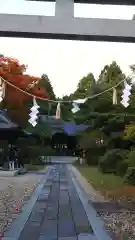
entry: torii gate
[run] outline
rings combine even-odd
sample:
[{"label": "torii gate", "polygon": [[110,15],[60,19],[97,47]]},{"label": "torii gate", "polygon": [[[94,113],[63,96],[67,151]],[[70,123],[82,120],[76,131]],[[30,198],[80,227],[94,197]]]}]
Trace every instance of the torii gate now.
[{"label": "torii gate", "polygon": [[[76,40],[102,41],[130,42],[135,42],[135,20],[118,20],[93,18],[74,18],[74,0],[56,0],[56,7],[55,16],[30,16],[26,15],[4,14],[0,14],[0,36],[9,37],[16,37],[39,38],[61,39]],[[91,235],[92,239],[99,240],[110,240],[112,239],[105,230],[104,225],[101,219],[97,218],[97,214],[90,204],[89,207],[89,220],[93,229],[95,236]],[[115,2],[115,4],[125,3],[133,4],[133,0],[75,0],[75,2],[92,3],[104,3]],[[84,199],[84,203],[87,210],[88,210],[88,205],[87,200],[83,197],[84,191],[80,192],[81,199]],[[6,236],[11,236],[9,231]],[[77,191],[80,191],[79,187]]]},{"label": "torii gate", "polygon": [[[135,42],[135,20],[119,20],[92,18],[74,18],[74,0],[56,0],[55,16],[34,16],[11,14],[0,14],[0,36],[11,37],[19,37],[36,38],[59,39],[77,40],[100,41],[104,41],[127,42]],[[134,0],[75,0],[75,2],[82,3],[95,3],[106,4],[110,3],[119,4],[128,4],[132,5]],[[36,0],[39,1],[47,1],[45,0]]]}]

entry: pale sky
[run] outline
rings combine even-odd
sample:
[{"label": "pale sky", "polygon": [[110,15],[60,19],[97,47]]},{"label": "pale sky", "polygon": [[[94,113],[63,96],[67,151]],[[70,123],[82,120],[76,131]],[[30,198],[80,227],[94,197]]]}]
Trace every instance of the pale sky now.
[{"label": "pale sky", "polygon": [[[76,88],[79,79],[91,72],[97,77],[105,64],[109,64],[115,59],[125,73],[129,73],[129,65],[135,63],[135,44],[121,43],[93,42],[87,42],[55,40],[24,39],[6,38],[0,38],[0,53],[10,57],[14,57],[19,59],[21,63],[28,64],[28,73],[29,73],[35,76],[40,76],[44,73],[48,75],[51,81],[57,96],[61,96],[73,92]],[[75,17],[95,17],[121,19],[132,19],[132,17],[135,12],[135,6],[111,6],[89,5],[83,5],[75,4]],[[55,4],[51,3],[28,2],[23,0],[0,0],[0,13],[20,14],[39,15],[47,15],[49,16],[54,15],[55,8]]]}]

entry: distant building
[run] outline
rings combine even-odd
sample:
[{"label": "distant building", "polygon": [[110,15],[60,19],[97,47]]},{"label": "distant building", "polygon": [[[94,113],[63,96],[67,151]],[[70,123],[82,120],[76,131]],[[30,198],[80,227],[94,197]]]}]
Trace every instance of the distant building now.
[{"label": "distant building", "polygon": [[67,122],[61,119],[56,119],[55,116],[53,116],[41,115],[40,117],[42,121],[46,122],[50,124],[52,128],[52,135],[56,134],[54,133],[58,133],[62,132],[68,135],[72,136],[76,134],[78,132],[85,131],[88,127],[88,125],[82,124],[77,125],[75,122],[70,122],[72,121],[68,122],[70,121]]}]

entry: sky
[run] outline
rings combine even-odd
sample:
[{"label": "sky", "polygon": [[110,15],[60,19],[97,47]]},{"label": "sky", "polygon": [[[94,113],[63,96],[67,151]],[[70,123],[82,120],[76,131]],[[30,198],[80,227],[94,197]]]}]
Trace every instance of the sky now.
[{"label": "sky", "polygon": [[[129,64],[135,64],[135,44],[125,43],[96,42],[71,41],[57,40],[24,39],[9,38],[0,38],[0,52],[6,56],[17,58],[20,62],[28,65],[28,73],[35,76],[40,76],[44,73],[48,75],[57,96],[61,97],[61,96],[69,94],[75,90],[80,79],[85,76],[91,71],[95,76],[97,78],[105,64],[110,64],[114,59],[119,64],[124,73],[129,74]],[[75,4],[74,17],[93,17],[119,19],[132,19],[132,17],[135,12],[135,6],[107,6],[95,5]],[[37,15],[43,15],[50,16],[54,15],[55,9],[55,3],[34,2],[30,2],[22,0],[0,0],[0,13],[20,14]]]}]

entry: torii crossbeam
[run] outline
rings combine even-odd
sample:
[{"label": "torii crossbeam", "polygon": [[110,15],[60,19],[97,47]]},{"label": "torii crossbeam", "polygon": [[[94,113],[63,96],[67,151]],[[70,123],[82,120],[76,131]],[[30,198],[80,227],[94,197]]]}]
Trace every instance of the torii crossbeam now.
[{"label": "torii crossbeam", "polygon": [[[4,14],[0,14],[0,36],[11,37],[37,38],[58,39],[78,40],[99,41],[104,41],[127,42],[135,42],[135,21],[133,20],[102,19],[96,18],[74,18],[74,0],[60,0],[56,0],[55,16],[40,16],[30,15]],[[77,2],[85,2],[89,3],[92,2],[99,3],[99,0],[75,0]],[[123,3],[132,4],[133,0],[123,0]],[[103,0],[100,2],[107,3],[116,2],[112,0]],[[118,4],[122,3],[122,0],[117,0]]]}]

